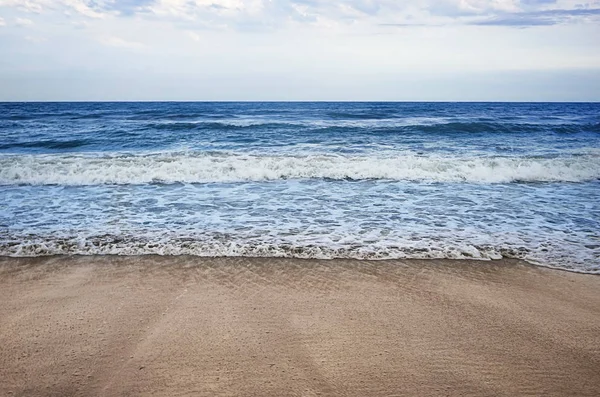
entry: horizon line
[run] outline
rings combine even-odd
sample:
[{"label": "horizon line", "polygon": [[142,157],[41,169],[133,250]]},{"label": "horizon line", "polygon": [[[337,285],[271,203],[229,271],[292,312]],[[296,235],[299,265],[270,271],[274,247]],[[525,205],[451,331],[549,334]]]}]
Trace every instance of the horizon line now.
[{"label": "horizon line", "polygon": [[596,100],[162,100],[158,99],[146,100],[120,100],[115,100],[0,100],[1,104],[10,103],[105,103],[583,103],[600,103],[600,99]]}]

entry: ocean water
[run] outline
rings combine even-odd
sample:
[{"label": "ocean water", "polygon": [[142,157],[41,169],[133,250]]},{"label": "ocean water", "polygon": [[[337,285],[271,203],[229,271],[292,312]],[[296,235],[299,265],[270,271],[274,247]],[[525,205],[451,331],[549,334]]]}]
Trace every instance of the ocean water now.
[{"label": "ocean water", "polygon": [[0,255],[21,256],[72,254],[247,256],[384,259],[393,258],[469,258],[478,259],[521,258],[535,264],[600,274],[600,104],[507,103],[4,103],[0,105]]}]

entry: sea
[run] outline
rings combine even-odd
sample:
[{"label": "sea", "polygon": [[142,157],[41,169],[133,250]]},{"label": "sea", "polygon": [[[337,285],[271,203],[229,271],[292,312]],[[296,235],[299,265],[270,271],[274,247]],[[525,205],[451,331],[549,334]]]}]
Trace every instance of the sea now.
[{"label": "sea", "polygon": [[514,257],[538,265],[600,275],[600,103],[459,103],[250,102],[104,103],[0,103],[0,255],[19,257],[58,255],[166,255],[379,259],[432,258],[491,260]]}]

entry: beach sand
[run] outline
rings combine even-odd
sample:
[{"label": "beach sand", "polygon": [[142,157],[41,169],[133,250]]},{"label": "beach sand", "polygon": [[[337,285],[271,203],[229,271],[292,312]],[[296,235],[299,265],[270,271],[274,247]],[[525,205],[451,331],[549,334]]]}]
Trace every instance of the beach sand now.
[{"label": "beach sand", "polygon": [[162,257],[54,257],[21,259],[0,258],[0,396],[394,396],[542,396],[600,396],[600,277],[534,267],[512,259],[492,262],[435,260],[425,261],[327,261],[278,259]]}]

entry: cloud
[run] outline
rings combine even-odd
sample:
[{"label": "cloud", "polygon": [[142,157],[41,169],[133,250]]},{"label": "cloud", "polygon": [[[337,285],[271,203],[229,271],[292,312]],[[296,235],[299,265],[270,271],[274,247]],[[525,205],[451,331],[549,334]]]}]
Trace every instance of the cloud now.
[{"label": "cloud", "polygon": [[21,11],[39,14],[54,11],[68,11],[72,10],[81,15],[92,18],[100,18],[104,17],[103,9],[109,4],[120,2],[122,0],[0,0],[0,7],[10,7]]},{"label": "cloud", "polygon": [[0,27],[6,26],[6,24],[3,18],[1,16],[0,18]]},{"label": "cloud", "polygon": [[22,11],[39,13],[50,12],[74,13],[87,18],[126,18],[135,16],[142,19],[167,21],[181,26],[186,30],[205,29],[226,29],[241,30],[274,29],[293,24],[305,24],[329,27],[362,24],[376,26],[401,26],[455,24],[490,26],[533,26],[596,21],[600,15],[600,1],[596,0],[582,5],[578,0],[408,0],[404,1],[390,0],[242,0],[0,0],[0,7],[11,7]]},{"label": "cloud", "polygon": [[586,9],[555,9],[531,12],[509,13],[502,14],[486,19],[470,22],[472,25],[493,26],[513,26],[517,27],[540,26],[546,26],[567,23],[575,19],[588,17],[592,18],[600,16],[600,8],[588,8]]},{"label": "cloud", "polygon": [[201,41],[201,37],[198,33],[190,31],[188,31],[187,34],[192,40],[197,42]]},{"label": "cloud", "polygon": [[177,19],[191,23],[202,21],[205,26],[226,26],[236,29],[245,30],[258,27],[267,28],[279,27],[286,24],[309,24],[325,26],[367,24],[378,26],[384,25],[415,26],[448,24],[526,26],[545,25],[559,23],[573,23],[587,20],[598,15],[591,6],[582,6],[571,0],[417,0],[402,1],[390,0],[283,0],[279,1],[259,0],[129,0],[134,3],[136,12],[140,15]]},{"label": "cloud", "polygon": [[38,36],[25,36],[25,40],[29,41],[30,42],[38,44],[41,43],[45,42],[48,40],[44,37]]},{"label": "cloud", "polygon": [[101,12],[116,12],[121,15],[126,16],[134,15],[134,14],[142,12],[150,6],[154,4],[157,0],[115,0],[117,1],[99,2],[95,2],[96,9]]},{"label": "cloud", "polygon": [[[58,99],[78,98],[131,99],[434,99],[502,99],[509,90],[497,73],[504,71],[523,71],[530,73],[511,86],[524,92],[529,78],[545,71],[564,70],[565,74],[555,76],[559,88],[571,70],[593,69],[596,74],[588,74],[592,83],[599,81],[600,57],[598,42],[600,0],[585,0],[586,6],[577,6],[578,0],[191,0],[0,0],[0,13],[8,25],[0,30],[0,46],[3,50],[0,66],[1,87],[12,84],[12,99],[35,93]],[[577,89],[564,83],[565,90],[575,90],[573,96],[559,98],[598,98],[598,85],[587,84],[582,77]],[[465,83],[485,96],[460,96],[445,95],[450,89],[461,95]],[[32,19],[35,25],[20,29],[15,23],[16,17]],[[551,100],[561,94],[539,85]],[[432,96],[423,96],[421,87],[428,84]],[[439,84],[431,84],[437,75],[448,76]],[[577,97],[576,90],[593,94]],[[484,77],[469,79],[477,73]],[[251,30],[261,34],[245,34]]]},{"label": "cloud", "polygon": [[5,7],[13,7],[22,11],[36,13],[42,12],[44,9],[43,5],[47,4],[50,1],[46,0],[0,0],[0,7],[4,6]]},{"label": "cloud", "polygon": [[145,48],[145,45],[141,43],[124,39],[120,37],[114,36],[106,36],[98,38],[98,41],[105,46],[121,48],[135,50],[139,50]]},{"label": "cloud", "polygon": [[82,0],[61,0],[68,6],[69,6],[77,12],[87,17],[94,18],[102,18],[105,16],[101,9],[94,7],[95,2],[91,2],[88,4]]},{"label": "cloud", "polygon": [[31,19],[21,18],[15,18],[15,25],[22,27],[33,25],[33,21],[29,20]]}]

